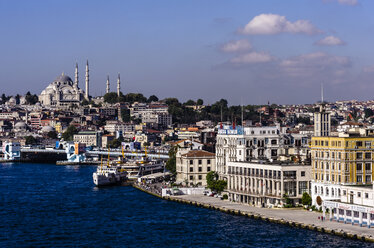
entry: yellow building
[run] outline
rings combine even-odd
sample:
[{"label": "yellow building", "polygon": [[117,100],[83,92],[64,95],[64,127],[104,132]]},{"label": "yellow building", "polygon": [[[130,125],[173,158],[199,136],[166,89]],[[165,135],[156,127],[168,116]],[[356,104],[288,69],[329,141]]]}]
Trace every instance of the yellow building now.
[{"label": "yellow building", "polygon": [[353,135],[346,134],[338,136],[312,137],[311,144],[312,166],[312,181],[317,182],[339,184],[371,184],[373,176],[372,163],[373,165],[374,140],[374,136],[361,136],[357,134]]},{"label": "yellow building", "polygon": [[55,125],[55,129],[57,133],[62,133],[62,126],[60,122],[57,122]]}]

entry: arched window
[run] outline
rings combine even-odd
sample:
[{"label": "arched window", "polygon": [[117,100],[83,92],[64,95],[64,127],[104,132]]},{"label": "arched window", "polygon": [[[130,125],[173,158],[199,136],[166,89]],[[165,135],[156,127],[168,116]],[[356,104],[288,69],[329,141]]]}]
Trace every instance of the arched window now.
[{"label": "arched window", "polygon": [[315,193],[316,195],[318,191],[317,190],[317,186],[315,186]]},{"label": "arched window", "polygon": [[330,195],[329,194],[329,190],[327,186],[326,188],[326,196]]}]

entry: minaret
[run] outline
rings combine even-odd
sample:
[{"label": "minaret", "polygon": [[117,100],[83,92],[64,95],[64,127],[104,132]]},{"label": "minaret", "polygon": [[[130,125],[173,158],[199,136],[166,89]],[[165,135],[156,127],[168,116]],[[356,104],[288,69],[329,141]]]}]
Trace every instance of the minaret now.
[{"label": "minaret", "polygon": [[89,68],[88,61],[87,59],[86,68],[85,83],[85,97],[88,101],[89,99]]},{"label": "minaret", "polygon": [[107,76],[106,87],[106,93],[109,93],[110,91],[109,75]]},{"label": "minaret", "polygon": [[79,80],[78,77],[78,65],[76,62],[75,71],[75,86],[78,87]]},{"label": "minaret", "polygon": [[119,98],[120,95],[120,73],[118,73],[117,86],[117,94]]}]

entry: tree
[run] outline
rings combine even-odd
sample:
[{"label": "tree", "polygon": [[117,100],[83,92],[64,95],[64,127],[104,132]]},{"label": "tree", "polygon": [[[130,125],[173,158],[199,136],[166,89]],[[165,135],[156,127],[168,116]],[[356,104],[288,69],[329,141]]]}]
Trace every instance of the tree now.
[{"label": "tree", "polygon": [[78,133],[78,131],[75,126],[71,125],[67,128],[67,130],[62,134],[62,138],[66,141],[72,141],[73,139],[74,134]]},{"label": "tree", "polygon": [[198,105],[203,105],[204,101],[202,99],[198,99],[196,103]]},{"label": "tree", "polygon": [[108,143],[109,147],[112,148],[117,148],[121,146],[121,141],[118,139],[114,139]]},{"label": "tree", "polygon": [[195,101],[194,101],[190,99],[191,100],[189,100],[183,104],[189,106],[196,105]]},{"label": "tree", "polygon": [[37,103],[38,101],[38,96],[34,94],[33,96],[30,92],[31,91],[28,91],[25,96],[26,104],[31,105],[33,105]]},{"label": "tree", "polygon": [[152,95],[148,98],[147,102],[149,103],[153,102],[157,102],[159,100],[157,96],[153,95]]},{"label": "tree", "polygon": [[176,172],[176,155],[178,148],[178,146],[175,146],[171,147],[168,153],[169,157],[169,158],[166,163],[166,169],[170,171],[171,173],[175,174]]},{"label": "tree", "polygon": [[130,110],[128,109],[121,109],[121,115],[122,121],[126,122],[130,122],[131,118],[130,114]]},{"label": "tree", "polygon": [[57,137],[57,133],[55,131],[51,131],[47,133],[47,136],[52,139],[56,139]]},{"label": "tree", "polygon": [[206,175],[207,187],[214,191],[215,191],[219,193],[223,191],[227,185],[227,182],[223,180],[219,180],[218,177],[219,179],[218,173],[214,171],[211,171]]},{"label": "tree", "polygon": [[365,115],[365,118],[368,118],[374,115],[374,113],[372,109],[368,108],[367,107],[364,111]]},{"label": "tree", "polygon": [[312,203],[312,199],[310,195],[306,192],[304,192],[302,196],[302,199],[301,200],[303,205],[305,205],[310,206]]},{"label": "tree", "polygon": [[111,93],[106,93],[104,96],[104,102],[110,103],[113,104],[118,102],[118,97],[117,93],[113,92],[109,92]]},{"label": "tree", "polygon": [[85,106],[89,104],[89,101],[87,99],[83,99],[82,104],[81,102],[82,106]]},{"label": "tree", "polygon": [[37,140],[32,136],[27,136],[26,135],[25,140],[26,145],[30,145],[38,143],[37,142]]}]

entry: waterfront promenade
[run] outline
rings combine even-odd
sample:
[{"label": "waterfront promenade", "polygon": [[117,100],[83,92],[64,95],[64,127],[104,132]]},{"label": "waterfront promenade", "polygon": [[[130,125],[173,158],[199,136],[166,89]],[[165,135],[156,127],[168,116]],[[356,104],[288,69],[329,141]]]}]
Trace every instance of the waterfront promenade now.
[{"label": "waterfront promenade", "polygon": [[199,195],[183,195],[179,196],[166,197],[167,199],[176,200],[182,200],[191,203],[196,203],[203,207],[207,207],[223,211],[249,216],[253,215],[254,217],[285,224],[290,223],[295,226],[334,234],[354,238],[362,239],[363,236],[366,241],[374,242],[374,228],[361,227],[357,225],[346,224],[339,222],[326,220],[322,221],[321,219],[322,213],[316,212],[311,212],[300,209],[280,209],[260,208],[228,201],[223,201],[218,198]]}]

